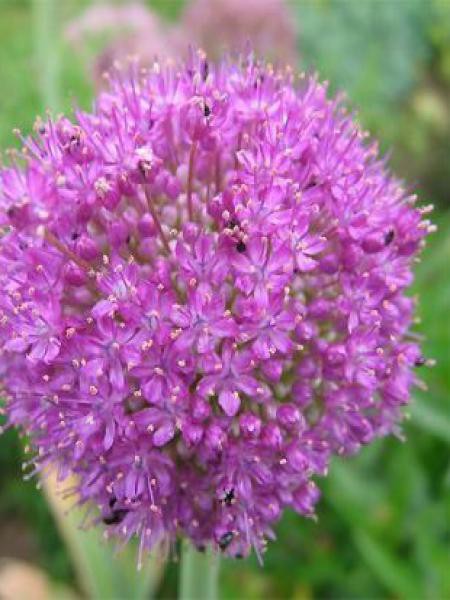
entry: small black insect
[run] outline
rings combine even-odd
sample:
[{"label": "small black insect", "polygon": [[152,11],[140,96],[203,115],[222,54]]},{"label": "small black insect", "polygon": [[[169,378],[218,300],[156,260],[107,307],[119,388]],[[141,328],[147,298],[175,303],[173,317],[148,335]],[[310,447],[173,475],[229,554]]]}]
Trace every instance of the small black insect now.
[{"label": "small black insect", "polygon": [[235,227],[239,227],[239,223],[233,219],[229,221],[226,226],[229,229],[234,229]]},{"label": "small black insect", "polygon": [[111,512],[111,514],[104,516],[102,520],[104,524],[109,525],[113,525],[120,524],[128,513],[129,511],[126,509],[116,509]]},{"label": "small black insect", "polygon": [[207,119],[210,116],[211,112],[211,108],[206,104],[204,106],[204,115]]},{"label": "small black insect", "polygon": [[71,135],[70,140],[70,145],[72,146],[79,147],[81,144],[81,135],[78,133]]},{"label": "small black insect", "polygon": [[236,248],[236,250],[240,253],[242,253],[246,251],[246,244],[241,240],[237,243]]},{"label": "small black insect", "polygon": [[222,551],[226,549],[229,546],[233,539],[234,535],[232,532],[227,532],[221,536],[218,542],[219,547]]},{"label": "small black insect", "polygon": [[421,367],[422,366],[426,363],[426,359],[423,357],[419,357],[415,362],[415,366],[417,367]]},{"label": "small black insect", "polygon": [[386,234],[384,240],[385,245],[389,245],[393,240],[395,235],[395,233],[393,229],[390,229]]},{"label": "small black insect", "polygon": [[234,488],[229,489],[231,490],[226,491],[224,496],[222,499],[223,503],[227,506],[231,506],[233,501],[235,497],[234,490]]}]

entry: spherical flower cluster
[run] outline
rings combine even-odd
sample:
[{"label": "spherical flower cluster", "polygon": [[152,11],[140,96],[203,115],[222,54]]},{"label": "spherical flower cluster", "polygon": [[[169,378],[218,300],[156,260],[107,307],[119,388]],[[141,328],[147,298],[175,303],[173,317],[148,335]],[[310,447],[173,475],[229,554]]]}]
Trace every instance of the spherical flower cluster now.
[{"label": "spherical flower cluster", "polygon": [[[205,50],[210,59],[218,60],[225,49],[244,48],[249,43],[258,54],[274,61],[295,64],[297,60],[297,34],[295,20],[285,0],[188,0],[176,24],[169,25],[162,20],[157,13],[139,1],[134,0],[121,4],[106,1],[99,4],[91,4],[65,27],[64,37],[75,50],[85,56],[97,87],[105,87],[104,72],[112,69],[115,63],[123,61],[129,56],[138,56],[141,64],[150,66],[157,55],[174,58],[185,57],[188,46],[193,43]],[[88,50],[90,46],[103,49],[95,56]]]},{"label": "spherical flower cluster", "polygon": [[125,539],[138,536],[141,550],[180,534],[190,538],[199,549],[208,544],[235,558],[264,549],[276,522],[287,507],[311,517],[320,493],[315,479],[326,474],[332,455],[353,453],[375,438],[396,431],[415,379],[413,367],[424,363],[410,330],[414,301],[404,293],[412,280],[411,265],[430,227],[400,182],[389,174],[377,148],[315,78],[296,77],[289,69],[277,71],[249,56],[211,66],[199,51],[180,67],[155,64],[149,73],[133,68],[113,78],[110,90],[99,96],[92,114],[77,110],[74,123],[65,117],[37,122],[35,138],[24,139],[23,159],[0,171],[0,319],[1,377],[7,394],[6,411],[9,424],[18,426],[30,437],[36,471],[56,465],[61,478],[77,474],[79,502],[97,505],[106,530]]},{"label": "spherical flower cluster", "polygon": [[89,4],[76,18],[69,21],[64,30],[64,37],[71,47],[85,59],[97,87],[105,87],[104,73],[113,68],[114,64],[134,55],[138,56],[141,64],[152,64],[156,56],[180,56],[187,46],[177,27],[170,27],[153,11],[143,3],[135,1],[122,3],[106,2]]},{"label": "spherical flower cluster", "polygon": [[258,54],[271,60],[295,63],[297,59],[297,36],[295,15],[289,2],[285,0],[211,0],[190,0],[186,5],[181,17],[181,31],[187,39],[195,40],[197,44],[208,52],[208,56],[218,59],[225,48],[244,47],[247,42],[251,43],[252,47]]}]

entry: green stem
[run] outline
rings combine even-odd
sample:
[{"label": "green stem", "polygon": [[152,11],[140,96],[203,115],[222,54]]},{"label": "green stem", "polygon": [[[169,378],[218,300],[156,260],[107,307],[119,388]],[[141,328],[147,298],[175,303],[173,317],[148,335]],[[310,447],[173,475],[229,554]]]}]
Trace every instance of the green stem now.
[{"label": "green stem", "polygon": [[182,547],[182,551],[178,598],[181,600],[217,600],[218,593],[219,556],[208,550],[202,553],[198,551],[188,542],[184,541]]},{"label": "green stem", "polygon": [[44,107],[54,111],[60,109],[60,88],[59,84],[60,66],[60,54],[58,9],[59,3],[54,0],[34,0],[33,5],[35,48],[35,58],[38,71],[38,79],[41,97]]}]

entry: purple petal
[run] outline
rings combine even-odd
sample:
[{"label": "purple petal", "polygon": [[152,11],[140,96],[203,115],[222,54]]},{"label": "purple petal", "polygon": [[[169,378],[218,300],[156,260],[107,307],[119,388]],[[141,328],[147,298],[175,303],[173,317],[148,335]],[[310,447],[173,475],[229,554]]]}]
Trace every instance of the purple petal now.
[{"label": "purple petal", "polygon": [[238,392],[232,392],[228,390],[222,390],[219,395],[219,403],[221,407],[227,416],[232,417],[236,415],[240,407],[241,402],[239,396]]}]

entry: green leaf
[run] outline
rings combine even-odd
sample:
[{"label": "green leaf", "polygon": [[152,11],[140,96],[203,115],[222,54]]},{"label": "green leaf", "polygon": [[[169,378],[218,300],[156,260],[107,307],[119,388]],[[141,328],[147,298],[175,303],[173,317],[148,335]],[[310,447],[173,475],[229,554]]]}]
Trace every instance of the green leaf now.
[{"label": "green leaf", "polygon": [[410,410],[412,417],[412,423],[416,426],[425,430],[447,443],[450,443],[450,419],[447,414],[441,411],[435,406],[422,400],[416,399],[411,405]]},{"label": "green leaf", "polygon": [[59,530],[70,554],[79,583],[86,595],[92,600],[118,598],[122,600],[137,600],[150,598],[154,595],[163,571],[163,561],[155,556],[149,557],[144,563],[141,571],[137,570],[136,546],[132,544],[127,545],[120,553],[116,553],[113,545],[103,539],[101,532],[98,528],[93,528],[87,531],[79,529],[82,518],[82,510],[75,508],[67,512],[70,506],[70,501],[64,500],[59,492],[56,478],[53,473],[43,481],[44,489]]},{"label": "green leaf", "polygon": [[406,600],[411,600],[424,597],[421,583],[412,568],[408,568],[408,562],[400,560],[372,538],[366,533],[360,530],[356,530],[353,535],[355,544],[362,556],[381,582],[384,584],[389,591],[398,595]]}]

